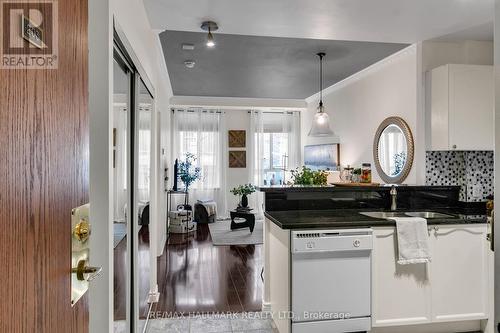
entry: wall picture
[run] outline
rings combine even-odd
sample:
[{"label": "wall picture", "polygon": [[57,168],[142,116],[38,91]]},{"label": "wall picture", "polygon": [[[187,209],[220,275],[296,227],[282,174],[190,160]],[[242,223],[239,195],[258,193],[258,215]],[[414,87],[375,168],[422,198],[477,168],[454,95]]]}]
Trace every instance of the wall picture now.
[{"label": "wall picture", "polygon": [[246,131],[244,130],[229,130],[228,133],[228,146],[231,148],[245,148],[246,146]]},{"label": "wall picture", "polygon": [[323,170],[334,171],[339,169],[340,159],[340,144],[322,144],[320,145],[309,145],[304,147],[304,165],[309,168],[313,170]]},{"label": "wall picture", "polygon": [[246,168],[246,151],[229,151],[229,168]]}]

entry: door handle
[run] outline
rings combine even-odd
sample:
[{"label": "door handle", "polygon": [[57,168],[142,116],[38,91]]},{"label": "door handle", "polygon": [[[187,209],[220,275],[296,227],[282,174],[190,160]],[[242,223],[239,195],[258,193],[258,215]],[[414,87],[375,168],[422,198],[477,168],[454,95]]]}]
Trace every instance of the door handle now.
[{"label": "door handle", "polygon": [[[89,282],[93,280],[100,275],[102,271],[102,267],[97,267],[87,266],[87,260],[80,260],[78,263],[77,267],[72,268],[72,273],[75,273],[79,281],[87,281]],[[89,274],[89,276],[85,278],[85,274]]]},{"label": "door handle", "polygon": [[495,220],[494,211],[492,211],[491,214],[490,221],[489,219],[490,227],[490,233],[487,234],[487,239],[490,243],[490,250],[494,252],[495,248],[494,240],[494,236]]}]

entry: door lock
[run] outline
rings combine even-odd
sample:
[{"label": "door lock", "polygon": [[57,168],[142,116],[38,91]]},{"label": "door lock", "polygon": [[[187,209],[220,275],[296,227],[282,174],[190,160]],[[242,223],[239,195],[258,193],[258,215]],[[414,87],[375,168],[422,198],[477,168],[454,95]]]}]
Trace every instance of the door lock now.
[{"label": "door lock", "polygon": [[73,234],[76,239],[83,243],[87,241],[89,237],[91,232],[90,225],[87,221],[82,219],[80,222],[75,225],[73,229]]},{"label": "door lock", "polygon": [[[72,273],[76,273],[77,280],[82,281],[86,281],[90,282],[91,281],[100,275],[102,270],[102,267],[97,267],[87,266],[87,260],[80,260],[78,263],[77,267],[72,268]],[[85,274],[91,274],[87,277],[85,277]]]}]

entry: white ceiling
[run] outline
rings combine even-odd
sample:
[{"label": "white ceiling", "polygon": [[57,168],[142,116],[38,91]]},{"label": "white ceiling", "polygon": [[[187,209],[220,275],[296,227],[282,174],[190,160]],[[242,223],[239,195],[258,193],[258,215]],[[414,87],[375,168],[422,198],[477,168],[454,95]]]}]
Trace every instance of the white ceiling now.
[{"label": "white ceiling", "polygon": [[200,31],[200,24],[203,20],[210,19],[219,23],[221,33],[264,36],[343,40],[408,43],[436,38],[480,26],[493,21],[494,0],[144,0],[152,28],[156,30]]}]

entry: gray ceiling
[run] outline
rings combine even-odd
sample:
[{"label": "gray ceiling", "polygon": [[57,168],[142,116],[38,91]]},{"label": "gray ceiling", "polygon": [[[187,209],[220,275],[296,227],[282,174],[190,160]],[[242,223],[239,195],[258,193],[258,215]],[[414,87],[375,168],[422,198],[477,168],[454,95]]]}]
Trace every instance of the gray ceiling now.
[{"label": "gray ceiling", "polygon": [[[174,94],[180,96],[199,96],[265,98],[304,99],[319,91],[318,84],[319,59],[315,54],[320,51],[326,52],[324,63],[324,88],[329,86],[404,48],[406,44],[342,41],[269,37],[222,34],[215,34],[216,47],[210,49],[205,46],[206,34],[202,33],[167,30],[161,33],[160,37]],[[190,70],[184,66],[184,60],[194,60],[197,64]],[[194,44],[196,48],[192,51],[182,50],[182,43]]]}]

